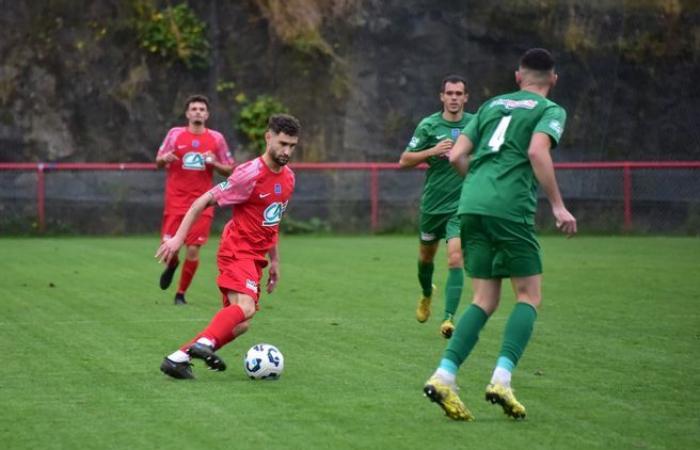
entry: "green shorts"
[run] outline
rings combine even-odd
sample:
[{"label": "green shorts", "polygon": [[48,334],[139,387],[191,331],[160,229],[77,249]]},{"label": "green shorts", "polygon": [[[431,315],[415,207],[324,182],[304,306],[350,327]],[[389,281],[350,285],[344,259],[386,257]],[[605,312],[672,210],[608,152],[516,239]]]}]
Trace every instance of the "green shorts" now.
[{"label": "green shorts", "polygon": [[449,240],[453,238],[460,238],[460,220],[456,213],[444,214],[425,214],[421,213],[420,218],[420,225],[419,230],[421,243],[428,244],[433,243],[441,239]]},{"label": "green shorts", "polygon": [[465,251],[465,267],[470,277],[487,279],[530,276],[542,273],[542,266],[540,246],[535,234],[533,225],[508,220],[489,216],[470,214],[464,214],[460,216],[461,222],[462,244]]}]

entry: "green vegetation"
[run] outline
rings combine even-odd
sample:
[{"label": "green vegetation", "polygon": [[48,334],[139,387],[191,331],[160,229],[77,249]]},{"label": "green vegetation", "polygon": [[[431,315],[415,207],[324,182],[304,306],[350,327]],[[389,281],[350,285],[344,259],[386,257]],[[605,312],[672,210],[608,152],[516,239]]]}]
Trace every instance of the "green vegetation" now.
[{"label": "green vegetation", "polygon": [[[412,237],[281,237],[282,275],[277,293],[265,296],[249,331],[220,352],[230,366],[223,374],[207,371],[201,363],[195,365],[196,381],[169,380],[157,370],[162,358],[206,325],[219,306],[220,295],[214,283],[216,239],[203,248],[201,267],[188,293],[189,307],[172,306],[173,290],[162,292],[156,285],[161,268],[153,259],[158,236],[139,238],[2,239],[3,257],[0,262],[3,315],[0,321],[0,340],[5,344],[0,395],[0,440],[7,449],[128,449],[178,448],[341,449],[351,448],[600,449],[688,449],[700,447],[698,411],[700,375],[697,265],[700,240],[688,238],[544,238],[545,270],[544,299],[532,341],[513,378],[519,399],[528,407],[528,419],[515,423],[483,400],[483,390],[497,355],[503,326],[514,300],[506,287],[502,308],[490,320],[471,359],[465,365],[460,378],[461,394],[478,419],[472,423],[453,423],[421,395],[421,386],[438,361],[446,342],[438,336],[439,316],[421,326],[413,316],[419,288],[415,279],[416,238]],[[276,344],[285,355],[286,371],[278,382],[254,382],[243,376],[243,353],[258,341]],[[444,249],[439,250],[436,282],[445,274]],[[437,316],[443,303],[439,294],[434,311]]]},{"label": "green vegetation", "polygon": [[180,61],[188,68],[206,68],[209,64],[209,54],[210,46],[205,33],[206,24],[198,18],[192,9],[185,3],[167,7],[158,11],[149,1],[140,0],[134,3],[137,15],[136,26],[140,46],[150,53],[155,54],[170,62]]},{"label": "green vegetation", "polygon": [[243,98],[244,106],[240,109],[240,114],[235,124],[236,128],[242,133],[255,148],[260,153],[264,152],[265,148],[264,134],[267,128],[267,121],[270,115],[277,113],[284,113],[288,112],[287,107],[279,100],[272,96],[266,95],[262,95],[257,97],[254,101],[248,102]]}]

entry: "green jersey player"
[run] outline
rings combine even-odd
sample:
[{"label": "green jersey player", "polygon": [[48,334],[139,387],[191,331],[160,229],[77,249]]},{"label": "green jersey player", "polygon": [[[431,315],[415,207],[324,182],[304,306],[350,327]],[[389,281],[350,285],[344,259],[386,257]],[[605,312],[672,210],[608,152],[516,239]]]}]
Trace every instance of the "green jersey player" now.
[{"label": "green jersey player", "polygon": [[517,301],[505,327],[502,345],[491,380],[486,389],[486,400],[501,406],[506,414],[517,419],[525,417],[525,407],[514,398],[511,386],[511,374],[523,353],[531,335],[541,299],[541,278],[542,268],[539,245],[534,232],[537,187],[541,187],[549,200],[557,227],[570,236],[576,232],[576,220],[565,207],[557,185],[550,150],[559,143],[565,124],[566,113],[560,106],[546,98],[557,79],[551,54],[545,49],[530,49],[522,56],[515,78],[521,90],[490,99],[481,106],[473,120],[466,126],[451,152],[450,161],[460,173],[467,173],[463,186],[459,209],[462,237],[465,246],[467,272],[472,279],[474,293],[473,302],[461,317],[437,370],[424,386],[424,394],[440,405],[449,417],[456,420],[473,420],[472,416],[456,393],[456,373],[477,342],[480,331],[499,304],[502,278],[510,278]]},{"label": "green jersey player", "polygon": [[452,75],[445,78],[442,82],[440,97],[443,106],[442,110],[424,118],[419,123],[409,144],[401,156],[399,163],[404,168],[413,167],[420,163],[426,162],[428,166],[420,204],[419,230],[420,234],[418,269],[418,277],[422,292],[416,312],[416,317],[419,322],[424,322],[430,317],[432,296],[434,287],[432,281],[434,266],[434,259],[440,240],[445,239],[447,243],[448,265],[448,275],[445,287],[445,311],[439,332],[446,338],[450,338],[454,329],[453,317],[459,304],[464,282],[463,267],[463,260],[459,220],[457,213],[463,178],[449,163],[449,152],[462,130],[473,116],[463,111],[468,99],[467,82],[462,76]]}]

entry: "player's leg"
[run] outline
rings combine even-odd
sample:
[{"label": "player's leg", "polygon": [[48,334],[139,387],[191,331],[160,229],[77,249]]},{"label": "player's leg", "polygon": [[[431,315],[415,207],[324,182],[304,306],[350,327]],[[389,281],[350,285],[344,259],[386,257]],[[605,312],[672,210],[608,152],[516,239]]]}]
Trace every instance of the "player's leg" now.
[{"label": "player's leg", "polygon": [[189,231],[185,239],[186,251],[185,259],[181,273],[178,289],[173,302],[177,305],[181,305],[186,304],[185,294],[191,283],[198,268],[199,262],[200,247],[208,241],[213,216],[201,215],[197,220]]},{"label": "player's leg", "polygon": [[501,348],[491,380],[486,390],[486,399],[501,406],[506,414],[515,418],[524,418],[526,413],[525,408],[515,397],[511,388],[511,377],[514,370],[523,354],[532,334],[537,314],[537,309],[541,301],[541,277],[542,267],[539,244],[535,236],[533,226],[505,221],[490,225],[501,237],[504,258],[503,264],[511,275],[511,281],[516,298],[516,304],[509,317],[505,329]]},{"label": "player's leg", "polygon": [[418,277],[422,292],[416,311],[416,319],[422,323],[428,320],[431,313],[432,294],[435,287],[432,281],[434,269],[434,258],[439,245],[439,241],[425,242],[421,240],[419,247],[418,272]]},{"label": "player's leg", "polygon": [[431,313],[431,305],[433,292],[435,288],[433,283],[434,263],[435,255],[438,249],[440,240],[444,235],[444,219],[443,215],[434,215],[421,213],[419,221],[420,241],[419,247],[418,270],[418,279],[422,292],[416,311],[416,319],[422,323],[428,320]]},{"label": "player's leg", "polygon": [[215,352],[248,329],[249,323],[256,311],[256,300],[245,294],[230,291],[226,293],[230,305],[221,309],[212,319],[210,323],[198,336],[186,351],[191,357],[203,360],[211,370],[222,371],[226,369],[226,364]]},{"label": "player's leg", "polygon": [[219,255],[217,263],[219,267],[219,275],[217,279],[217,283],[224,296],[223,307],[215,315],[207,327],[193,339],[165,358],[161,367],[161,371],[174,378],[194,378],[191,371],[190,362],[192,357],[204,360],[210,369],[220,371],[225,370],[227,364],[214,352],[231,341],[248,329],[250,319],[256,314],[259,291],[258,285],[262,274],[261,264],[252,260],[237,260],[231,257]]},{"label": "player's leg", "polygon": [[445,284],[445,311],[440,329],[442,336],[446,338],[450,338],[454,330],[454,319],[462,294],[464,283],[462,242],[460,235],[460,228],[459,217],[455,215],[448,220],[446,227],[447,252],[448,264],[448,273],[447,280]]},{"label": "player's leg", "polygon": [[432,400],[438,403],[449,417],[458,420],[470,420],[463,417],[467,416],[472,417],[463,405],[456,394],[456,375],[461,365],[466,359],[478,341],[480,332],[493,312],[499,305],[501,286],[501,278],[494,278],[493,268],[494,252],[488,236],[482,229],[480,216],[464,215],[462,219],[462,239],[467,249],[467,266],[473,285],[474,294],[472,304],[465,310],[454,331],[437,369],[424,387],[424,393]]},{"label": "player's leg", "polygon": [[[164,215],[163,217],[161,231],[161,242],[162,242],[174,236],[181,221],[184,216]],[[166,290],[171,284],[175,272],[179,264],[179,256],[177,253],[168,263],[160,276],[159,285],[162,290]]]},{"label": "player's leg", "polygon": [[182,305],[187,304],[185,297],[185,294],[191,283],[199,264],[200,245],[186,245],[185,260],[181,272],[178,289],[175,295],[174,302],[177,305]]}]

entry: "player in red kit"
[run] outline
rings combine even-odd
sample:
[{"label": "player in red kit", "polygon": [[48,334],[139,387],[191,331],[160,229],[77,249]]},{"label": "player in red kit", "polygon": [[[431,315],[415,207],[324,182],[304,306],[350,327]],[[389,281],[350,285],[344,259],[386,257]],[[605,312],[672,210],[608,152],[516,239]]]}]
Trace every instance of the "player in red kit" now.
[{"label": "player in red kit", "polygon": [[297,119],[284,113],[270,117],[265,135],[266,149],[262,156],[238,166],[228,180],[211,189],[194,201],[174,236],[162,243],[155,256],[162,262],[168,262],[179,250],[193,226],[206,208],[216,205],[223,207],[232,206],[233,216],[224,229],[217,255],[218,274],[217,283],[222,295],[223,307],[215,315],[207,327],[193,339],[164,359],[159,370],[174,378],[194,378],[190,363],[192,358],[202,359],[211,370],[222,371],[226,369],[226,363],[214,352],[247,331],[251,320],[257,310],[263,268],[270,264],[266,289],[271,294],[279,279],[279,265],[278,240],[279,224],[294,189],[295,180],[293,172],[286,166],[297,144],[300,126]]},{"label": "player in red kit", "polygon": [[[164,242],[174,235],[185,214],[195,199],[211,189],[214,171],[226,176],[231,174],[234,162],[226,142],[221,133],[206,128],[205,123],[209,116],[208,109],[208,99],[200,95],[193,95],[186,100],[185,113],[188,123],[188,127],[175,127],[169,131],[157,154],[156,163],[159,168],[166,167],[167,173],[164,211],[162,224],[161,237]],[[186,304],[185,293],[191,282],[198,267],[200,247],[207,242],[214,213],[213,208],[208,208],[193,225],[185,238],[186,256],[174,302],[177,305]],[[175,254],[160,276],[160,287],[164,290],[169,287],[179,263],[179,255]]]}]

